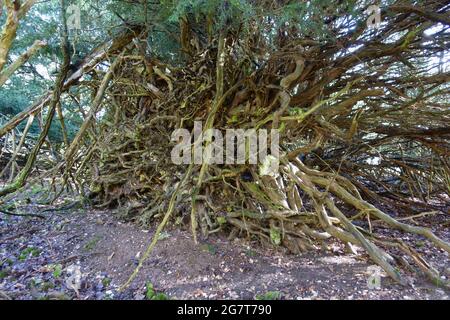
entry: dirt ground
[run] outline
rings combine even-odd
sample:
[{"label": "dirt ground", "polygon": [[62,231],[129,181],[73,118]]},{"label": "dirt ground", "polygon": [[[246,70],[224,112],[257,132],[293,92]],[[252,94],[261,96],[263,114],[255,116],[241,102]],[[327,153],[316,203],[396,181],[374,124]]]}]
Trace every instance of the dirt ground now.
[{"label": "dirt ground", "polygon": [[[145,230],[134,224],[121,221],[107,211],[81,210],[46,211],[44,219],[0,215],[0,299],[148,299],[148,287],[153,286],[155,292],[171,299],[256,299],[270,298],[289,299],[449,299],[450,294],[448,290],[436,287],[423,277],[415,278],[412,285],[404,287],[394,283],[381,273],[380,286],[368,286],[368,279],[374,276],[373,265],[363,253],[357,255],[346,252],[343,246],[337,243],[329,243],[328,250],[299,255],[288,254],[282,249],[266,248],[242,238],[229,241],[224,234],[215,235],[201,241],[198,245],[194,244],[191,234],[186,230],[170,227],[163,233],[157,246],[130,287],[123,292],[117,292],[118,287],[127,280],[151,239],[154,230]],[[409,239],[409,241],[421,241],[423,245],[420,251],[441,274],[444,280],[450,278],[448,253],[436,249],[432,250],[425,239]],[[448,242],[449,236],[448,228],[436,232]],[[74,271],[78,266],[81,273],[80,281],[73,280]],[[27,212],[36,213],[44,209],[30,205]],[[79,289],[71,285],[76,282],[81,285]]]}]

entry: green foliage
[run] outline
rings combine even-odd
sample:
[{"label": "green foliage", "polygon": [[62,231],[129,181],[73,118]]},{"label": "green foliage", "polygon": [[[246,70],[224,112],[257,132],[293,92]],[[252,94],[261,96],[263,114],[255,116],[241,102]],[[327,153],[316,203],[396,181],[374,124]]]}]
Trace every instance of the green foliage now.
[{"label": "green foliage", "polygon": [[281,297],[281,293],[278,291],[269,291],[263,294],[257,295],[255,296],[256,300],[279,300]]},{"label": "green foliage", "polygon": [[42,291],[46,292],[55,287],[54,283],[48,281],[43,283],[42,282],[41,289]]},{"label": "green foliage", "polygon": [[53,277],[55,278],[59,278],[62,274],[62,266],[61,264],[57,264],[55,265],[51,265],[50,269],[53,270],[52,273]]},{"label": "green foliage", "polygon": [[158,239],[160,240],[163,240],[169,238],[170,236],[171,235],[167,232],[162,232],[158,235]]},{"label": "green foliage", "polygon": [[168,22],[177,22],[182,17],[188,15],[193,15],[197,21],[203,16],[211,15],[215,15],[216,22],[215,26],[218,30],[231,23],[234,24],[250,17],[255,14],[254,6],[249,1],[241,0],[232,0],[228,1],[214,0],[185,0],[183,1],[165,1],[162,3],[166,5],[166,12],[170,13],[167,19]]},{"label": "green foliage", "polygon": [[30,192],[32,195],[36,195],[43,191],[43,187],[42,186],[38,184],[34,184],[31,188]]},{"label": "green foliage", "polygon": [[[147,18],[145,14],[144,5],[141,1],[126,1],[108,0],[100,2],[89,0],[79,0],[75,2],[81,8],[81,31],[70,31],[69,37],[72,60],[80,60],[99,44],[115,35],[123,29],[124,22],[131,24],[149,22],[153,26],[148,33],[148,49],[151,55],[175,64],[183,63],[178,38],[180,17],[187,17],[193,29],[200,30],[205,28],[207,17],[212,18],[214,34],[226,29],[240,34],[253,33],[254,21],[258,21],[257,28],[265,30],[268,41],[275,41],[277,34],[276,29],[281,26],[288,25],[297,29],[299,33],[299,38],[309,37],[319,40],[329,37],[327,25],[322,21],[325,15],[336,15],[362,22],[366,17],[361,13],[372,2],[349,0],[330,6],[329,1],[320,0],[302,1],[289,1],[285,4],[268,6],[264,3],[246,0],[165,0],[158,2],[147,1]],[[9,118],[30,106],[38,97],[52,86],[55,79],[51,74],[58,70],[62,59],[59,44],[60,19],[59,14],[59,0],[50,0],[35,4],[21,23],[9,58],[16,57],[23,52],[37,39],[46,40],[48,45],[21,68],[13,76],[0,90],[0,114]],[[70,140],[74,137],[82,121],[78,109],[70,99],[63,99],[63,106],[65,122]],[[58,144],[63,141],[59,120],[55,117],[50,130],[49,140]],[[79,95],[81,107],[87,109],[90,103],[90,95]],[[36,136],[41,132],[36,119],[30,131],[31,136]],[[5,21],[5,13],[0,18],[0,24]],[[19,130],[26,124],[22,123]]]},{"label": "green foliage", "polygon": [[288,111],[291,116],[297,116],[302,115],[305,111],[303,109],[296,107],[291,107]]},{"label": "green foliage", "polygon": [[107,277],[106,277],[102,279],[102,283],[104,287],[108,287],[111,283],[111,279]]},{"label": "green foliage", "polygon": [[0,280],[2,280],[8,276],[9,275],[9,271],[5,269],[6,270],[0,270]]},{"label": "green foliage", "polygon": [[225,223],[227,222],[225,217],[223,217],[219,216],[218,218],[217,216],[217,222],[221,225],[227,224]]},{"label": "green foliage", "polygon": [[28,247],[21,251],[21,252],[18,258],[20,261],[24,261],[30,257],[38,257],[41,251],[40,249],[33,247]]},{"label": "green foliage", "polygon": [[155,291],[152,283],[151,282],[147,282],[146,287],[146,299],[151,300],[169,300],[169,297],[165,294],[161,292],[157,292]]}]

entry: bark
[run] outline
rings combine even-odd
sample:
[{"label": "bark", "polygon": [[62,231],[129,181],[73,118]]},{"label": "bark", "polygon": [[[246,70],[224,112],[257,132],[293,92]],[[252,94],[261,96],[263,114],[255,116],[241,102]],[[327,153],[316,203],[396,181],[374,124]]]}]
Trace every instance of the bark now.
[{"label": "bark", "polygon": [[0,87],[10,78],[12,74],[26,62],[34,55],[43,47],[46,46],[46,42],[42,41],[36,40],[32,46],[24,53],[9,66],[1,72],[0,73]]},{"label": "bark", "polygon": [[6,21],[0,36],[0,71],[2,70],[7,61],[7,58],[11,47],[16,36],[16,34],[19,24],[20,19],[24,17],[27,12],[34,4],[37,0],[27,0],[22,6],[18,0],[5,0],[6,7],[7,11],[7,16]]}]

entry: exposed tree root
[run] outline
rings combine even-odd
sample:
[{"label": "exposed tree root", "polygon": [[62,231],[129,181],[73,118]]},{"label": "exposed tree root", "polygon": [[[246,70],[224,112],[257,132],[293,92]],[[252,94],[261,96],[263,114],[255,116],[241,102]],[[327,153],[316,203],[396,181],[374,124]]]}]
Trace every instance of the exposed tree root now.
[{"label": "exposed tree root", "polygon": [[[431,245],[450,253],[450,244],[427,228],[407,223],[408,217],[424,216],[423,210],[447,211],[450,188],[448,109],[448,74],[426,72],[421,66],[426,56],[433,57],[445,51],[441,45],[448,37],[445,32],[437,33],[430,45],[424,46],[421,39],[423,32],[444,16],[395,6],[395,14],[387,18],[386,25],[379,33],[365,32],[365,22],[336,27],[337,38],[326,44],[308,39],[299,29],[282,26],[274,38],[268,37],[276,27],[257,16],[251,25],[252,35],[240,39],[239,31],[221,30],[218,35],[205,37],[198,30],[203,27],[188,17],[180,19],[181,62],[164,62],[148,53],[150,47],[138,26],[89,55],[76,73],[56,87],[63,92],[78,81],[82,74],[95,70],[101,72],[103,79],[87,82],[93,98],[78,134],[63,152],[64,159],[50,171],[59,188],[58,195],[66,188],[71,188],[101,207],[118,207],[123,216],[144,223],[161,219],[153,238],[135,270],[121,290],[131,283],[154,248],[163,229],[172,218],[181,223],[190,223],[194,239],[220,231],[243,235],[269,245],[284,246],[296,254],[321,248],[333,237],[349,248],[360,247],[394,280],[406,284],[407,278],[399,266],[412,262],[435,283],[440,281],[439,274],[408,244],[382,236],[377,230],[379,225],[424,237]],[[193,131],[196,121],[204,121],[202,131],[210,129],[278,129],[280,134],[280,172],[264,173],[261,164],[246,164],[199,163],[176,165],[171,161],[172,131],[182,128]],[[9,121],[0,131],[0,138],[29,116],[41,110],[50,100],[45,95],[38,103]],[[208,134],[204,139],[191,139],[189,147],[209,147],[214,139]],[[49,117],[53,115],[59,95],[57,88],[51,101]],[[104,60],[113,61],[106,73],[95,65]],[[430,1],[429,6],[437,12],[445,9],[443,5]],[[38,151],[44,141],[42,137],[34,149]]]}]

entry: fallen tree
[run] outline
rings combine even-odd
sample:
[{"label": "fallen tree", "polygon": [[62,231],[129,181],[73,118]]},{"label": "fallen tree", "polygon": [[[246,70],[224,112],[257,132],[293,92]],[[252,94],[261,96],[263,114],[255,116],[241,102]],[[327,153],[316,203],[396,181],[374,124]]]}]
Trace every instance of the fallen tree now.
[{"label": "fallen tree", "polygon": [[[179,41],[183,58],[178,62],[164,61],[148,54],[147,31],[126,33],[122,41],[107,53],[97,50],[63,86],[75,84],[82,74],[107,58],[112,62],[101,80],[87,82],[93,93],[91,107],[78,134],[67,149],[57,171],[60,183],[56,196],[69,184],[100,207],[120,207],[124,216],[146,224],[155,219],[162,219],[151,243],[129,281],[134,277],[156,244],[159,234],[174,215],[181,221],[189,221],[194,237],[226,230],[233,236],[242,234],[271,245],[283,245],[295,253],[319,249],[331,238],[336,238],[350,248],[360,247],[397,282],[407,282],[397,266],[405,261],[414,264],[437,284],[448,286],[439,275],[409,244],[376,232],[375,224],[422,236],[433,246],[450,253],[450,244],[427,228],[402,222],[401,217],[429,210],[437,210],[448,214],[450,172],[448,163],[449,145],[448,83],[450,75],[439,67],[435,57],[448,51],[448,27],[445,18],[449,6],[430,0],[423,7],[399,6],[383,9],[384,23],[377,29],[367,29],[366,19],[340,18],[339,14],[345,15],[344,7],[339,6],[336,12],[321,11],[328,32],[324,37],[307,34],[294,24],[285,23],[280,17],[257,14],[235,25],[228,21],[226,27],[215,30],[213,13],[194,16],[189,12],[179,19]],[[182,128],[193,131],[196,121],[202,121],[204,134],[209,129],[274,129],[279,131],[280,147],[279,172],[265,174],[262,165],[202,163],[176,165],[169,160],[175,142],[171,138],[174,130]],[[0,136],[45,105],[44,97],[38,104],[13,119],[0,130]],[[211,145],[212,137],[206,133],[204,140],[190,139],[191,147]],[[426,32],[432,32],[432,38],[426,38]],[[261,10],[270,10],[263,3]]]}]

